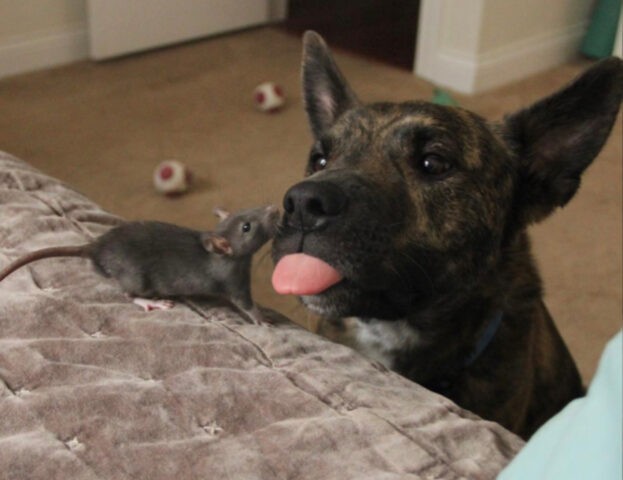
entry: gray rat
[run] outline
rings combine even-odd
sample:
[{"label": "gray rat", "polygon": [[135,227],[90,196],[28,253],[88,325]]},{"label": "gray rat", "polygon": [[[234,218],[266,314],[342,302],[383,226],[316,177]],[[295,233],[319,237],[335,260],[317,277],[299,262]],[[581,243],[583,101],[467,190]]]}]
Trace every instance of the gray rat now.
[{"label": "gray rat", "polygon": [[[276,206],[267,206],[242,210],[231,214],[218,207],[213,212],[222,219],[214,230],[202,232],[166,223],[151,221],[128,222],[112,229],[88,244],[78,246],[54,247],[34,251],[15,261],[0,272],[0,281],[17,269],[35,260],[53,257],[75,256],[89,258],[100,275],[117,280],[124,292],[132,296],[145,298],[216,295],[224,296],[245,313],[256,324],[262,323],[263,316],[253,302],[250,292],[250,268],[253,254],[275,235],[280,214]],[[163,305],[136,302],[145,307]]]}]

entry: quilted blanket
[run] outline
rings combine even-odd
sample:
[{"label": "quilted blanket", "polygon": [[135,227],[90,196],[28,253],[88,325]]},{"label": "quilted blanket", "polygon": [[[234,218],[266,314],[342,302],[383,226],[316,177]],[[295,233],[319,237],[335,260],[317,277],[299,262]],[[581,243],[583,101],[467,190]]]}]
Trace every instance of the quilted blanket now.
[{"label": "quilted blanket", "polygon": [[[32,263],[0,282],[0,479],[360,479],[493,479],[524,443],[497,424],[485,421],[394,373],[383,370],[347,348],[321,338],[268,311],[276,323],[273,327],[252,326],[229,306],[195,298],[180,301],[172,310],[145,312],[129,301],[114,282],[99,277],[84,258],[58,258]],[[0,153],[0,268],[29,251],[43,247],[85,243],[121,222],[75,191],[9,155]]]}]

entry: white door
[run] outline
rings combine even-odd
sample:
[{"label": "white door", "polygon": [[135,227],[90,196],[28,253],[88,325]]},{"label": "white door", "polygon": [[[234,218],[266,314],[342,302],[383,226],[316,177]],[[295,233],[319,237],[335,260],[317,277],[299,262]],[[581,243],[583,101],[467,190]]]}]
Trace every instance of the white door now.
[{"label": "white door", "polygon": [[284,14],[279,7],[275,7],[274,0],[87,0],[90,38],[90,57],[97,60],[162,46],[195,38],[260,24],[275,20],[274,16]]}]

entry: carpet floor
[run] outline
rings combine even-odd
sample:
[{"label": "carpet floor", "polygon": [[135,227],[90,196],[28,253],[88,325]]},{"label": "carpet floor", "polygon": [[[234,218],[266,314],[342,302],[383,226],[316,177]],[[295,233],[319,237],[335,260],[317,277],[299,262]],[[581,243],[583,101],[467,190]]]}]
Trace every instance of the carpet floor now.
[{"label": "carpet floor", "polygon": [[[287,188],[301,178],[311,140],[302,105],[299,83],[300,39],[274,28],[261,28],[100,63],[84,62],[0,80],[0,147],[75,187],[109,211],[129,219],[157,219],[196,228],[209,228],[217,224],[211,209],[218,204],[233,210],[266,203],[279,203]],[[621,327],[622,297],[622,174],[621,116],[602,154],[586,172],[579,194],[565,208],[531,230],[534,246],[546,290],[546,302],[583,375],[589,382],[606,341]],[[336,59],[363,101],[431,99],[432,86],[407,72],[337,50]],[[591,62],[578,60],[536,76],[478,96],[456,96],[461,105],[493,120],[536,100],[565,84]],[[253,276],[253,295],[260,304],[277,309],[313,331],[317,320],[293,299],[276,295],[269,283],[272,265],[267,247],[256,258]],[[157,195],[151,187],[152,170],[161,160],[174,158],[186,163],[197,179],[189,194],[173,199]],[[276,114],[264,114],[253,109],[252,88],[265,80],[279,81],[289,98],[286,108]]]}]

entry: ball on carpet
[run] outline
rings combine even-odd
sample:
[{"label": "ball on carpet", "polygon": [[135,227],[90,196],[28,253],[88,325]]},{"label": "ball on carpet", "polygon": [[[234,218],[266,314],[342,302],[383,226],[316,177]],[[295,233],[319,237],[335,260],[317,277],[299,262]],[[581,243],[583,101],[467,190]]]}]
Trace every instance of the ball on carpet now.
[{"label": "ball on carpet", "polygon": [[175,160],[168,160],[160,163],[155,169],[153,179],[154,186],[157,191],[163,194],[172,196],[181,194],[186,192],[190,185],[191,177],[191,173],[183,163]]},{"label": "ball on carpet", "polygon": [[282,87],[273,82],[266,82],[259,85],[255,88],[253,96],[256,107],[260,110],[266,112],[273,112],[278,110],[285,104],[285,96]]}]

